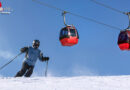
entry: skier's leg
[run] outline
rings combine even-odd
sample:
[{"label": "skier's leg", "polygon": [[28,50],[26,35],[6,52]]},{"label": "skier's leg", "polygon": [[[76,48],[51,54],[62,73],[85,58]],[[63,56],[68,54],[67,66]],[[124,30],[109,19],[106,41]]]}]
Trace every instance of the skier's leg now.
[{"label": "skier's leg", "polygon": [[34,66],[30,66],[30,67],[27,72],[26,71],[25,77],[30,77],[32,75]]},{"label": "skier's leg", "polygon": [[28,67],[27,63],[25,62],[24,62],[21,69],[15,76],[16,77],[20,77],[24,75]]}]

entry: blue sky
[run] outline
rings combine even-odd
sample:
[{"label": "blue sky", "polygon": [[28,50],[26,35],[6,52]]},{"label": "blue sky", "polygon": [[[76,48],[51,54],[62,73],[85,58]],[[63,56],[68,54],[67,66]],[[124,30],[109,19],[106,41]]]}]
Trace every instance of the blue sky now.
[{"label": "blue sky", "polygon": [[[129,65],[130,61],[130,55],[129,51],[122,51],[118,48],[117,43],[118,36],[120,31],[89,21],[83,19],[66,13],[66,23],[75,25],[79,33],[80,38],[78,44],[72,47],[64,47],[60,45],[59,38],[59,33],[61,28],[64,27],[63,18],[60,14],[63,12],[40,5],[36,3],[31,0],[2,0],[3,6],[4,7],[8,6],[12,8],[13,12],[9,15],[0,15],[0,43],[1,41],[0,48],[0,67],[7,62],[20,52],[20,48],[27,46],[31,46],[34,39],[39,39],[41,42],[40,48],[43,52],[45,56],[49,56],[50,58],[48,72],[49,75],[58,76],[66,76],[89,75],[130,75]],[[89,0],[39,0],[44,2],[55,6],[62,9],[87,17],[92,18],[98,21],[124,29],[128,27],[128,18],[127,16],[103,7],[98,5],[94,3]],[[24,56],[23,54],[10,64],[2,70],[0,71],[0,75],[6,77],[10,77],[14,76],[21,67]],[[120,10],[126,12],[130,11],[130,4],[129,6],[130,1],[128,0],[99,0],[103,3]],[[33,75],[44,76],[45,69],[46,63],[42,63],[38,61],[35,67]]]}]

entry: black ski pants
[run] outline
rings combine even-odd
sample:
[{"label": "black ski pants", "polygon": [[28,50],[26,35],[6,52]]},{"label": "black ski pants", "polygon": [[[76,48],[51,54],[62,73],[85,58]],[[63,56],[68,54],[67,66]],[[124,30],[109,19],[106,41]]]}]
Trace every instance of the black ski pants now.
[{"label": "black ski pants", "polygon": [[22,77],[24,75],[26,77],[30,77],[31,76],[33,72],[34,66],[30,66],[25,62],[24,61],[21,69],[18,73],[17,71],[17,75],[16,73],[15,77]]}]

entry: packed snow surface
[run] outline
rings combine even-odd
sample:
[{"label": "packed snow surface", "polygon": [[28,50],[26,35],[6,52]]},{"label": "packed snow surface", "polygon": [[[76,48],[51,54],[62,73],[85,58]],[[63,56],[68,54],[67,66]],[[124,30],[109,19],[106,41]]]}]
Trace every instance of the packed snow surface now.
[{"label": "packed snow surface", "polygon": [[20,78],[4,77],[0,77],[0,90],[130,90],[130,76],[80,76],[76,77],[39,77],[23,78],[25,77]]}]

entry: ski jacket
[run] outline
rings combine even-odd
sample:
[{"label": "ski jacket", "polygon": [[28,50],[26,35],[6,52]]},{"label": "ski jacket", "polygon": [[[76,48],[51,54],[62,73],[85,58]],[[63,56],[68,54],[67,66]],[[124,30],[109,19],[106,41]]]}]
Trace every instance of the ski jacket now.
[{"label": "ski jacket", "polygon": [[41,50],[33,48],[34,47],[31,46],[27,47],[21,48],[21,52],[25,52],[26,54],[24,59],[24,63],[25,61],[28,65],[32,66],[35,66],[35,64],[38,58],[39,58],[39,60],[43,61],[43,52],[42,54]]}]

